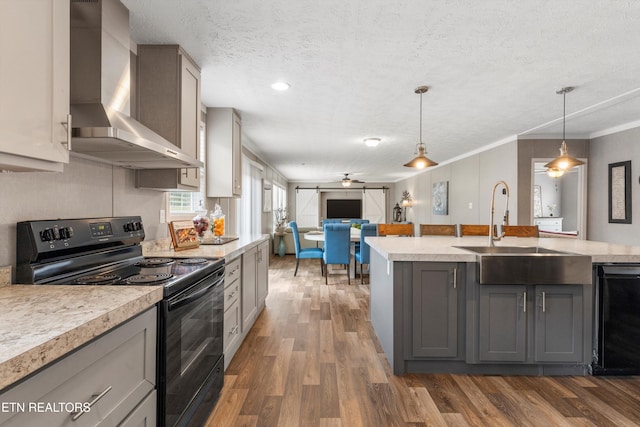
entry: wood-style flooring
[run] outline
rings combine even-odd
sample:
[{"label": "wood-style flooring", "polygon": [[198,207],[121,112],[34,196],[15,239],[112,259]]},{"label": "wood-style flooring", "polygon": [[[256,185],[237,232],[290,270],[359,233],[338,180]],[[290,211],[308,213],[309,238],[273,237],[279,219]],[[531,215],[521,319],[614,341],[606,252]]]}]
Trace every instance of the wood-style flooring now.
[{"label": "wood-style flooring", "polygon": [[302,260],[297,277],[292,277],[296,259],[292,256],[276,257],[270,259],[269,292],[265,308],[226,371],[224,390],[208,422],[207,427],[254,426],[374,427],[385,426],[640,426],[640,377],[559,377],[487,376],[432,374],[393,376],[369,320],[369,286],[360,284],[359,277],[348,287],[345,275],[331,275],[326,286],[316,260]]}]

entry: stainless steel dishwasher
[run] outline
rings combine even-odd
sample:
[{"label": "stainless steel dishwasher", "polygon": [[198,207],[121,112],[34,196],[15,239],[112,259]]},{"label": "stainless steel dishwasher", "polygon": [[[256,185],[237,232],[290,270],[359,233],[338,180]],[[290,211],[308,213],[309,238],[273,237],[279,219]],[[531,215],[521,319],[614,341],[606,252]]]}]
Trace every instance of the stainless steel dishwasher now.
[{"label": "stainless steel dishwasher", "polygon": [[640,265],[628,264],[613,264],[598,266],[598,278],[595,290],[595,327],[592,371],[593,375],[635,375],[640,374]]}]

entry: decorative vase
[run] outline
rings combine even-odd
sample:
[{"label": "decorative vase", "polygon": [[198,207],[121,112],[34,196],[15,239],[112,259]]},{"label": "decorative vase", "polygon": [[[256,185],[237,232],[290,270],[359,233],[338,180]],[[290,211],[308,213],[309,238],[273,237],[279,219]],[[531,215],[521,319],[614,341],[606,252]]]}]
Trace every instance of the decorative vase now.
[{"label": "decorative vase", "polygon": [[278,254],[280,257],[284,257],[286,252],[286,247],[284,241],[284,234],[280,235],[279,236],[278,250]]}]

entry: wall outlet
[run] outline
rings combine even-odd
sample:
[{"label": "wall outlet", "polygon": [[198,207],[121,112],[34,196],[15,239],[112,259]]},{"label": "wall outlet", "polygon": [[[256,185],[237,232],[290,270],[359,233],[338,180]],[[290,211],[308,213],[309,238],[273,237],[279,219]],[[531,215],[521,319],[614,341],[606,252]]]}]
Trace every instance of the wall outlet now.
[{"label": "wall outlet", "polygon": [[166,222],[166,217],[164,208],[159,211],[159,220],[160,224],[162,224]]},{"label": "wall outlet", "polygon": [[470,202],[468,204],[468,209],[472,210],[473,208],[473,204],[474,203]]}]

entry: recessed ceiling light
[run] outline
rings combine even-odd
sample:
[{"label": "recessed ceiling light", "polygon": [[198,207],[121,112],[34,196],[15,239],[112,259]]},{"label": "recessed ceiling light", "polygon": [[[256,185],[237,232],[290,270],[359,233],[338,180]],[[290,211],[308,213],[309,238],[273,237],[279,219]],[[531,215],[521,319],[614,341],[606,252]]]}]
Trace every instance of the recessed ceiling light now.
[{"label": "recessed ceiling light", "polygon": [[367,138],[365,139],[364,140],[365,144],[370,147],[374,147],[378,145],[380,143],[381,139],[379,138]]},{"label": "recessed ceiling light", "polygon": [[278,81],[276,82],[275,82],[271,85],[272,89],[279,91],[285,91],[289,89],[290,88],[290,84],[286,82],[282,81]]}]

